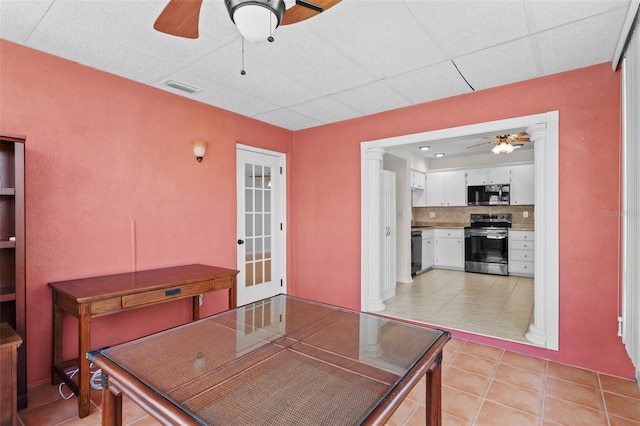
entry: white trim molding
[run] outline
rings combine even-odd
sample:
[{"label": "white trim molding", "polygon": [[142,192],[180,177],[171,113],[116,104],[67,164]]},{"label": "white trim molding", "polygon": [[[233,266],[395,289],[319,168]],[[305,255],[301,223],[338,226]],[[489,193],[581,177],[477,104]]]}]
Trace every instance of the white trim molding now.
[{"label": "white trim molding", "polygon": [[619,314],[620,330],[619,334],[634,366],[636,381],[640,387],[640,266],[637,261],[640,256],[640,172],[637,167],[640,162],[640,125],[637,118],[640,113],[640,45],[640,25],[637,21],[622,61],[622,174],[623,186],[622,191],[623,209],[619,213],[622,223],[622,258],[621,289],[621,310]]},{"label": "white trim molding", "polygon": [[414,143],[436,141],[443,139],[472,136],[483,133],[494,132],[499,133],[505,129],[524,128],[531,135],[535,151],[535,173],[536,189],[535,193],[536,215],[535,236],[536,240],[534,285],[535,289],[535,301],[534,322],[526,335],[532,344],[557,351],[559,347],[559,296],[558,179],[559,111],[551,111],[546,113],[518,117],[451,128],[362,142],[361,147],[361,294],[361,307],[363,311],[379,310],[381,306],[376,303],[376,288],[379,294],[380,243],[375,241],[376,230],[380,228],[379,205],[375,205],[375,199],[379,199],[379,178],[373,170],[377,167],[382,168],[382,164],[372,158],[377,155],[382,155],[385,149]]}]

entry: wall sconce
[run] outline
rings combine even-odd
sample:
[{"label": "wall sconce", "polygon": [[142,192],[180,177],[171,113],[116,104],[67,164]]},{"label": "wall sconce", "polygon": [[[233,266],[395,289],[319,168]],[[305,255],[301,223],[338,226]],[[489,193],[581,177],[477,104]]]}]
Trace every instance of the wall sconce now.
[{"label": "wall sconce", "polygon": [[193,148],[193,152],[198,162],[202,162],[202,160],[205,154],[207,145],[208,143],[205,141],[200,140],[196,140],[191,142]]}]

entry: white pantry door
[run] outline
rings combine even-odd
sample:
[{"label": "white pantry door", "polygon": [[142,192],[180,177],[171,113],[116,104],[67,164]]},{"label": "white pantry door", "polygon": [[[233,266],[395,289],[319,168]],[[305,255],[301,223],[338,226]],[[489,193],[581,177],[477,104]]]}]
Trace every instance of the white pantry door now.
[{"label": "white pantry door", "polygon": [[237,287],[238,306],[286,292],[285,268],[285,210],[286,203],[285,190],[285,158],[284,154],[241,145],[237,146],[237,203],[238,267],[239,271]]}]

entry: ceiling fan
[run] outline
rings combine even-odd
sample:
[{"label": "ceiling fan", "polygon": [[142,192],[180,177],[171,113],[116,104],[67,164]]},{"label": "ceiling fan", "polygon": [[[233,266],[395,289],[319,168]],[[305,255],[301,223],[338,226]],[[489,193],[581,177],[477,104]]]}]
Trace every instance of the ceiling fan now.
[{"label": "ceiling fan", "polygon": [[496,144],[491,151],[496,154],[509,153],[523,145],[517,145],[513,146],[511,142],[531,142],[529,135],[525,132],[521,132],[513,135],[505,134],[497,135],[493,137],[486,137],[483,139],[489,139],[489,141],[478,144],[472,145],[467,147],[467,149],[478,146],[492,143]]},{"label": "ceiling fan", "polygon": [[[310,1],[302,0],[288,0],[285,5],[285,0],[224,0],[231,19],[237,26],[239,31],[246,40],[254,42],[273,41],[272,33],[274,29],[281,25],[288,25],[303,21],[319,14],[340,2],[342,0],[314,0]],[[170,1],[154,23],[154,27],[157,31],[180,37],[195,39],[199,37],[199,18],[202,0],[168,0]]]}]

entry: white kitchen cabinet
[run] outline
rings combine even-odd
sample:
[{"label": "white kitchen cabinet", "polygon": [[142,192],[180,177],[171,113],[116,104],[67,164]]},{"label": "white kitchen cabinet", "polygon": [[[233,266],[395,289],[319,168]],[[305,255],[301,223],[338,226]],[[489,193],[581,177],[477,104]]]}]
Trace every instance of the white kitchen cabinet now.
[{"label": "white kitchen cabinet", "polygon": [[444,268],[448,268],[462,270],[464,267],[464,229],[437,229],[434,231],[435,247],[435,266]]},{"label": "white kitchen cabinet", "polygon": [[426,197],[426,206],[440,206],[444,205],[444,173],[429,173],[426,177],[426,183],[425,187]]},{"label": "white kitchen cabinet", "polygon": [[426,182],[425,173],[411,169],[410,174],[411,198],[411,203],[412,207],[426,207],[426,195],[425,186]]},{"label": "white kitchen cabinet", "polygon": [[511,181],[511,169],[507,167],[496,167],[494,168],[472,169],[466,171],[466,184],[471,186],[474,185],[501,184],[509,184]]},{"label": "white kitchen cabinet", "polygon": [[425,188],[425,173],[418,171],[414,170],[410,170],[410,181],[411,189],[420,190],[424,190]]},{"label": "white kitchen cabinet", "polygon": [[510,194],[510,203],[513,205],[534,205],[535,201],[535,168],[534,164],[526,164],[522,165],[512,166],[511,170],[512,172]]},{"label": "white kitchen cabinet", "polygon": [[517,231],[509,230],[509,275],[533,277],[535,265],[535,233],[532,231]]},{"label": "white kitchen cabinet", "polygon": [[422,230],[422,271],[434,267],[435,252],[434,231],[431,229],[427,230]]},{"label": "white kitchen cabinet", "polygon": [[448,171],[446,172],[434,172],[426,174],[426,206],[466,206],[466,176],[464,171]]}]

